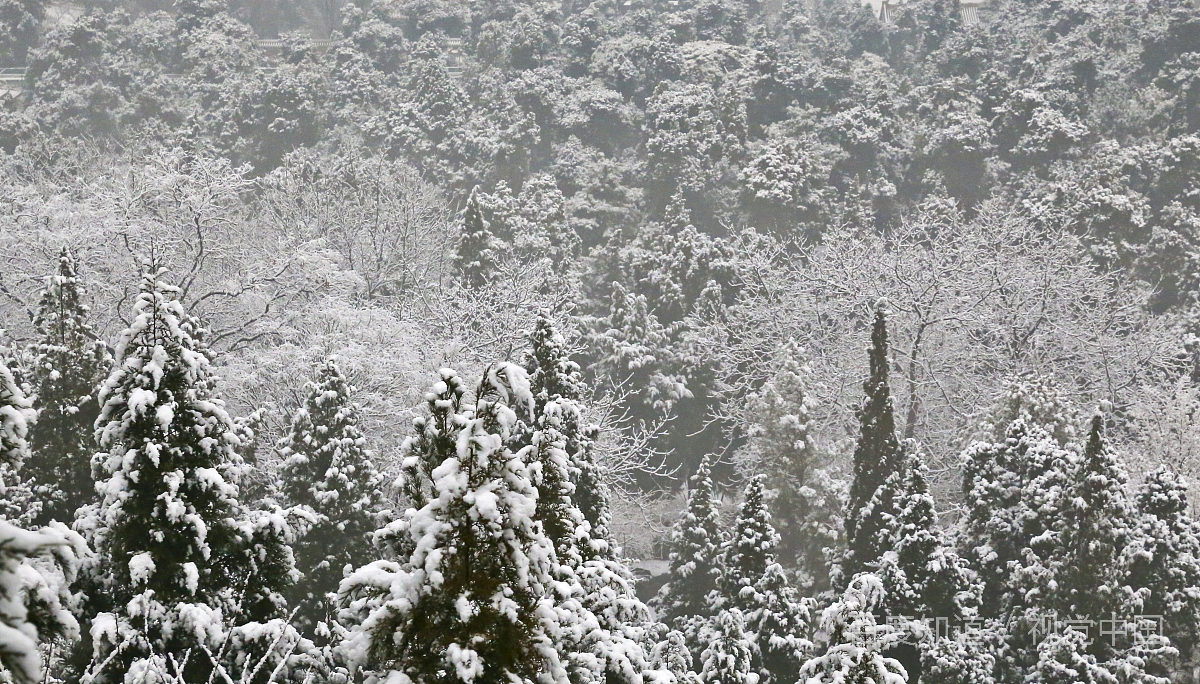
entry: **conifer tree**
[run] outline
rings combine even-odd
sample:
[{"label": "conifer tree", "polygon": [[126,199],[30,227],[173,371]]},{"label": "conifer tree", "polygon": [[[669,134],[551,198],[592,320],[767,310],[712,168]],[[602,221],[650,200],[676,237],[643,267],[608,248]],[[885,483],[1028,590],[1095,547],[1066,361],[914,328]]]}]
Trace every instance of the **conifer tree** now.
[{"label": "conifer tree", "polygon": [[807,630],[808,612],[793,590],[776,558],[779,536],[774,532],[764,499],[765,475],[752,478],[738,513],[733,538],[726,542],[723,552],[721,589],[712,602],[717,606],[736,608],[744,618],[744,628],[752,646],[752,666],[762,684],[789,681],[802,663],[811,644],[802,636]]},{"label": "conifer tree", "polygon": [[586,559],[614,556],[614,550],[610,537],[609,491],[600,464],[596,462],[594,447],[596,427],[584,424],[581,404],[587,390],[579,365],[570,359],[564,337],[555,327],[548,313],[540,312],[530,337],[530,348],[523,365],[529,376],[534,405],[535,428],[549,421],[563,438],[567,459],[567,474],[573,486],[572,501],[588,524],[590,543],[579,549]]},{"label": "conifer tree", "polygon": [[102,408],[97,424],[101,451],[96,458],[101,499],[93,520],[82,521],[94,530],[94,543],[100,556],[98,584],[104,596],[92,596],[93,607],[100,602],[107,610],[92,614],[90,634],[96,641],[87,675],[94,682],[118,682],[155,672],[176,674],[192,681],[205,681],[215,665],[202,649],[218,650],[223,616],[238,612],[234,588],[242,563],[236,519],[241,512],[234,487],[222,476],[223,467],[235,457],[234,425],[220,400],[212,397],[208,358],[199,350],[175,290],[160,280],[161,272],[151,268],[143,278],[131,325],[117,345],[118,365],[98,394]]},{"label": "conifer tree", "polygon": [[651,655],[651,665],[654,669],[666,672],[673,676],[677,684],[696,684],[700,682],[699,676],[693,669],[693,659],[687,644],[685,635],[677,630],[671,630],[666,633],[665,637],[654,646]]},{"label": "conifer tree", "polygon": [[[1031,486],[1030,508],[1045,520],[1046,532],[1032,538],[1015,581],[1032,600],[1031,610],[1098,621],[1116,615],[1125,615],[1124,577],[1120,559],[1130,538],[1134,515],[1124,489],[1126,477],[1113,452],[1104,439],[1104,417],[1098,413],[1092,419],[1086,446],[1078,458],[1059,461]],[[1094,641],[1089,651],[1104,660],[1110,658],[1112,642],[1099,639]]]},{"label": "conifer tree", "polygon": [[858,412],[861,430],[853,457],[854,474],[850,489],[845,521],[847,549],[842,573],[847,581],[879,557],[879,542],[885,515],[892,513],[893,501],[872,502],[890,475],[900,472],[904,465],[904,449],[896,437],[893,407],[888,380],[889,369],[886,312],[883,301],[876,309],[869,354],[870,375],[863,385],[866,397]]},{"label": "conifer tree", "polygon": [[885,542],[890,548],[874,566],[888,591],[883,603],[886,614],[945,618],[955,624],[974,616],[978,601],[975,575],[947,542],[937,524],[937,516],[926,478],[926,467],[918,454],[912,453],[904,471],[889,478],[889,485],[899,483],[895,499],[899,512],[887,533]]},{"label": "conifer tree", "polygon": [[1046,531],[1047,517],[1037,515],[1033,498],[1037,495],[1032,484],[1038,481],[1048,484],[1066,477],[1054,464],[1065,464],[1071,455],[1043,429],[1020,418],[1009,424],[1004,441],[995,443],[975,442],[963,453],[963,490],[966,509],[957,534],[957,546],[981,582],[980,617],[994,619],[1009,615],[1024,605],[1023,595],[1014,584],[1013,565],[1021,563],[1032,539]]},{"label": "conifer tree", "polygon": [[753,655],[753,647],[744,630],[744,622],[741,612],[734,607],[719,612],[713,619],[713,626],[701,658],[702,664],[700,679],[705,684],[758,684],[759,676],[754,670],[752,659]]},{"label": "conifer tree", "polygon": [[1073,422],[1073,410],[1051,376],[1023,375],[1005,382],[1004,391],[992,415],[985,425],[993,441],[1004,441],[1009,425],[1019,418],[1046,431],[1061,445],[1076,442],[1077,431]]},{"label": "conifer tree", "polygon": [[1188,514],[1187,485],[1164,466],[1149,473],[1136,496],[1137,520],[1130,544],[1124,549],[1123,570],[1130,587],[1141,590],[1135,600],[1138,614],[1163,616],[1163,629],[1183,656],[1193,654],[1200,641],[1200,526]]},{"label": "conifer tree", "polygon": [[86,292],[77,279],[75,260],[65,248],[59,255],[57,273],[47,278],[34,323],[42,339],[29,350],[34,361],[31,375],[39,418],[29,437],[32,454],[24,474],[42,505],[33,523],[40,526],[54,519],[68,524],[74,520],[76,510],[95,498],[91,473],[91,458],[95,451],[94,424],[99,412],[96,395],[111,366],[111,356],[87,321],[89,309],[83,302]]},{"label": "conifer tree", "polygon": [[498,240],[493,235],[480,204],[478,187],[475,187],[469,197],[462,219],[462,232],[456,250],[454,265],[463,285],[472,290],[479,290],[486,286],[494,274],[498,257]]},{"label": "conifer tree", "polygon": [[661,588],[659,596],[661,618],[670,626],[682,629],[695,617],[705,618],[712,615],[708,595],[718,587],[720,575],[720,551],[723,542],[710,473],[709,460],[706,456],[691,479],[687,508],[672,533],[668,583]]},{"label": "conifer tree", "polygon": [[[562,602],[566,625],[558,650],[569,658],[574,682],[603,674],[610,682],[635,682],[646,667],[646,658],[640,643],[643,626],[649,622],[649,611],[636,595],[632,575],[608,537],[607,489],[593,455],[593,428],[584,428],[580,401],[585,390],[578,366],[567,356],[565,340],[555,329],[547,314],[541,313],[530,337],[531,347],[525,360],[533,403],[532,426],[521,422],[514,444],[523,446],[528,462],[538,464],[533,476],[539,497],[535,516],[556,550],[555,575],[561,587],[577,587],[580,593]],[[577,503],[586,500],[594,519],[588,519]]]},{"label": "conifer tree", "polygon": [[[516,681],[539,681],[568,684],[567,669],[554,644],[560,627],[551,590],[555,559],[553,546],[534,517],[537,496],[530,470],[520,455],[505,447],[517,420],[516,408],[529,412],[532,402],[526,374],[512,363],[488,368],[476,392],[474,406],[446,416],[442,437],[453,441],[455,451],[430,471],[422,508],[410,510],[391,533],[408,535],[411,556],[401,561],[380,560],[359,569],[342,583],[342,592],[352,599],[343,616],[357,619],[345,644],[352,663],[378,673],[380,678],[419,684],[457,682],[487,684]],[[445,371],[432,396],[453,392],[444,380],[453,373]]]},{"label": "conifer tree", "polygon": [[14,472],[21,468],[29,453],[28,433],[30,425],[36,421],[36,414],[31,402],[25,395],[11,372],[6,365],[0,363],[0,463],[11,468]]},{"label": "conifer tree", "polygon": [[801,362],[802,352],[790,342],[781,354],[780,368],[761,390],[747,399],[749,421],[747,444],[738,455],[744,472],[767,475],[767,497],[776,529],[780,536],[779,555],[785,565],[794,565],[799,584],[815,594],[828,588],[829,573],[826,564],[825,549],[835,547],[840,537],[842,525],[840,505],[832,479],[819,463],[808,432],[809,414],[812,404],[805,387],[806,368]]},{"label": "conifer tree", "polygon": [[359,409],[350,399],[352,390],[334,358],[327,358],[320,367],[318,380],[307,384],[308,395],[303,406],[293,415],[290,432],[280,447],[283,493],[289,505],[306,507],[315,515],[312,527],[295,545],[296,567],[304,580],[295,585],[290,602],[293,608],[298,608],[297,623],[309,630],[327,618],[331,605],[329,595],[335,594],[342,579],[345,566],[359,564],[373,553],[369,537],[378,526],[378,517],[383,506],[382,475],[376,470],[366,449],[366,441],[358,427]]},{"label": "conifer tree", "polygon": [[902,635],[887,624],[877,624],[874,612],[884,596],[884,586],[878,578],[868,573],[855,575],[838,602],[823,610],[820,629],[828,636],[828,647],[823,655],[813,658],[804,663],[799,672],[799,681],[808,684],[905,684],[908,676],[901,664],[883,654],[901,641]]}]

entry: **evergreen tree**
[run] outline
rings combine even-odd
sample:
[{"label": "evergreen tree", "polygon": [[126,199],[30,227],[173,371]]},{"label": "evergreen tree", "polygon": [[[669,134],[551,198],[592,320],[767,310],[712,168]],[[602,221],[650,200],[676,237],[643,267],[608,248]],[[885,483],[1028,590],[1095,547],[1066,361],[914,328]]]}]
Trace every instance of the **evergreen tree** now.
[{"label": "evergreen tree", "polygon": [[1015,586],[1012,568],[1024,561],[1024,549],[1028,548],[1033,538],[1045,532],[1050,521],[1037,513],[1033,500],[1036,496],[1033,483],[1039,481],[1048,484],[1055,479],[1063,480],[1066,476],[1054,464],[1066,464],[1071,455],[1043,429],[1020,417],[1008,426],[1005,440],[996,443],[974,442],[963,453],[965,511],[957,533],[957,547],[981,581],[980,617],[996,620],[1010,615],[1024,604],[1023,594]]},{"label": "evergreen tree", "polygon": [[894,659],[886,657],[884,653],[902,640],[902,635],[888,625],[876,624],[875,609],[884,597],[884,587],[878,578],[868,572],[854,577],[839,601],[824,610],[821,620],[821,629],[828,637],[829,643],[825,653],[804,663],[799,672],[799,680],[808,684],[905,684],[908,676],[903,667]]},{"label": "evergreen tree", "polygon": [[[410,510],[392,532],[407,534],[412,554],[401,562],[380,560],[359,569],[342,583],[342,592],[352,599],[344,615],[358,618],[347,640],[351,661],[396,681],[494,684],[533,680],[567,684],[567,670],[554,645],[560,626],[553,596],[554,549],[534,517],[537,496],[529,466],[505,445],[517,420],[516,407],[528,411],[532,401],[525,372],[513,364],[490,366],[478,388],[474,408],[449,415],[444,436],[453,440],[454,452],[430,471],[424,506]],[[443,379],[431,394],[437,395],[452,391]]]},{"label": "evergreen tree", "polygon": [[76,510],[93,500],[95,496],[91,474],[91,458],[96,450],[94,425],[100,409],[95,396],[111,365],[111,356],[87,321],[89,310],[83,302],[86,291],[77,281],[76,261],[64,247],[59,257],[57,274],[47,278],[34,323],[41,336],[40,342],[30,350],[34,361],[31,379],[35,389],[39,419],[29,436],[32,455],[25,472],[43,507],[33,522],[40,526],[52,520],[68,523],[74,520]]},{"label": "evergreen tree", "polygon": [[744,624],[741,612],[735,608],[729,608],[718,613],[713,620],[713,624],[706,647],[703,652],[700,679],[705,684],[758,684],[759,676],[754,670],[752,661],[753,647],[744,630]]},{"label": "evergreen tree", "polygon": [[[1103,436],[1103,416],[1098,414],[1092,419],[1086,447],[1078,459],[1060,460],[1030,487],[1039,497],[1030,496],[1030,509],[1046,519],[1046,532],[1032,537],[1015,581],[1031,599],[1031,608],[1041,616],[1052,612],[1075,619],[1099,620],[1125,614],[1124,576],[1119,560],[1130,538],[1133,513],[1124,490],[1126,477]],[[1089,650],[1105,661],[1111,654],[1111,641],[1096,639]]]},{"label": "evergreen tree", "polygon": [[1026,681],[1041,684],[1116,684],[1119,680],[1107,669],[1098,663],[1095,657],[1087,651],[1087,642],[1089,637],[1077,630],[1066,630],[1061,633],[1048,634],[1037,646],[1037,661],[1034,668],[1027,677]]},{"label": "evergreen tree", "polygon": [[[529,376],[533,425],[520,424],[514,444],[523,444],[527,462],[538,465],[533,473],[539,496],[535,516],[555,548],[557,586],[578,588],[578,596],[559,595],[566,619],[558,650],[569,658],[572,681],[577,682],[603,676],[610,682],[636,682],[647,663],[641,646],[642,626],[649,622],[648,608],[635,596],[633,578],[608,536],[607,490],[593,455],[593,428],[583,428],[580,401],[585,390],[578,366],[567,357],[564,338],[554,328],[547,314],[541,313],[530,337],[531,347],[523,365]],[[596,523],[595,528],[578,505],[578,500],[586,501]]]},{"label": "evergreen tree", "polygon": [[842,574],[848,580],[879,558],[879,541],[886,523],[885,516],[894,512],[894,502],[877,498],[877,493],[890,475],[900,472],[904,465],[904,449],[896,437],[893,407],[888,381],[889,364],[885,305],[881,302],[876,309],[869,354],[870,375],[863,385],[866,397],[858,412],[861,430],[853,457],[854,474],[850,489],[845,522],[847,549]]},{"label": "evergreen tree", "polygon": [[35,423],[37,417],[31,401],[27,398],[9,369],[6,365],[0,363],[0,464],[9,467],[14,472],[21,468],[29,453],[28,433],[31,424]]},{"label": "evergreen tree", "polygon": [[282,492],[290,506],[305,506],[314,514],[314,525],[295,545],[296,566],[304,581],[296,584],[290,603],[299,610],[297,623],[309,630],[327,619],[331,604],[330,594],[335,594],[342,579],[344,566],[360,563],[372,554],[370,536],[378,526],[378,518],[383,505],[383,477],[375,468],[366,449],[366,441],[358,427],[359,409],[349,398],[352,390],[333,357],[323,361],[317,381],[308,383],[305,404],[293,415],[290,432],[281,445]]},{"label": "evergreen tree", "polygon": [[615,549],[610,538],[609,490],[600,465],[595,458],[594,442],[598,427],[584,424],[581,405],[587,390],[578,364],[570,359],[564,337],[555,327],[548,313],[541,312],[529,337],[530,347],[523,365],[529,375],[536,426],[545,426],[548,421],[563,438],[567,459],[567,473],[573,488],[572,501],[589,525],[589,543],[579,549],[586,559],[614,556]]},{"label": "evergreen tree", "polygon": [[1027,424],[1037,426],[1045,430],[1062,446],[1076,441],[1077,431],[1073,422],[1072,408],[1059,390],[1053,378],[1033,375],[1025,375],[1006,381],[1001,399],[984,427],[993,441],[1004,441],[1009,426],[1019,418],[1024,420]]},{"label": "evergreen tree", "polygon": [[782,353],[781,367],[759,392],[747,397],[748,426],[747,445],[739,453],[740,465],[744,472],[767,475],[767,496],[779,536],[779,556],[785,564],[794,564],[799,584],[815,594],[828,588],[828,573],[824,550],[837,545],[842,525],[840,506],[832,479],[820,465],[808,433],[809,412],[813,404],[805,389],[806,368],[801,362],[801,352],[790,342]]},{"label": "evergreen tree", "polygon": [[463,214],[462,223],[462,233],[457,245],[454,265],[463,285],[472,290],[483,289],[490,281],[496,268],[499,244],[497,239],[493,236],[480,204],[478,186],[472,190]]},{"label": "evergreen tree", "polygon": [[1131,542],[1124,550],[1123,567],[1130,587],[1141,590],[1136,598],[1138,613],[1146,615],[1159,615],[1163,617],[1163,630],[1183,655],[1193,654],[1200,639],[1200,526],[1188,515],[1187,486],[1164,466],[1149,473],[1136,497],[1137,519]]},{"label": "evergreen tree", "polygon": [[669,573],[669,580],[659,592],[660,615],[665,623],[683,630],[695,616],[705,618],[711,615],[709,594],[718,587],[720,575],[720,551],[723,542],[710,472],[709,460],[706,456],[691,479],[687,508],[672,534]]},{"label": "evergreen tree", "polygon": [[807,629],[808,613],[790,585],[776,557],[779,539],[772,526],[764,499],[765,475],[752,478],[738,513],[734,536],[725,544],[722,562],[723,572],[720,592],[712,597],[714,605],[737,609],[744,618],[744,627],[752,647],[752,666],[762,684],[788,681],[804,661],[804,655],[811,645],[802,635]]},{"label": "evergreen tree", "polygon": [[651,655],[651,665],[654,669],[667,672],[672,676],[677,684],[696,684],[700,682],[699,676],[692,668],[693,659],[687,644],[685,635],[677,630],[671,630],[653,647]]},{"label": "evergreen tree", "polygon": [[978,586],[968,566],[947,543],[937,524],[937,516],[926,478],[926,467],[918,454],[912,453],[902,475],[896,474],[889,478],[888,484],[899,483],[899,490],[895,497],[898,514],[887,532],[885,543],[891,547],[877,563],[876,570],[886,586],[885,613],[897,616],[921,616],[931,618],[945,618],[955,624],[974,616],[978,600]]},{"label": "evergreen tree", "polygon": [[[150,681],[179,677],[189,681],[206,681],[221,659],[227,670],[253,653],[252,635],[265,630],[258,621],[249,633],[235,626],[242,620],[265,619],[281,612],[277,586],[291,579],[290,555],[276,546],[273,552],[264,548],[267,539],[247,539],[241,526],[248,516],[236,499],[236,488],[224,476],[238,465],[236,426],[212,391],[215,381],[201,343],[197,321],[187,316],[177,298],[177,290],[160,281],[162,272],[149,268],[142,282],[131,325],[117,347],[118,364],[99,392],[101,411],[97,423],[101,451],[95,458],[96,471],[104,478],[97,486],[101,502],[88,508],[78,524],[92,535],[99,558],[88,580],[91,587],[84,610],[91,623],[81,647],[92,659],[84,676],[93,682]],[[221,649],[221,641],[229,628],[241,635],[237,642],[247,648]],[[254,604],[264,597],[269,607]]]}]

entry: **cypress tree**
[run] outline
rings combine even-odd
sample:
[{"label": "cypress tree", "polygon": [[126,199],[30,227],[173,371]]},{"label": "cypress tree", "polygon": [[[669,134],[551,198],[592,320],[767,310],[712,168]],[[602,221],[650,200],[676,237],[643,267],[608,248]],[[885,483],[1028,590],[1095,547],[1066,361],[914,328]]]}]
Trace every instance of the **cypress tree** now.
[{"label": "cypress tree", "polygon": [[1015,586],[1012,567],[1024,561],[1024,549],[1028,548],[1032,539],[1046,531],[1047,519],[1037,514],[1033,500],[1036,496],[1033,483],[1040,481],[1050,485],[1052,480],[1066,477],[1054,464],[1065,464],[1071,456],[1043,429],[1020,417],[1008,426],[1005,439],[1000,442],[975,442],[966,449],[962,457],[964,470],[963,489],[965,509],[957,534],[957,546],[981,582],[980,617],[996,620],[1010,614],[1024,604],[1023,594]]},{"label": "cypress tree", "polygon": [[[415,682],[499,684],[525,680],[567,684],[567,671],[553,640],[560,627],[550,590],[554,580],[554,549],[534,517],[537,496],[529,466],[506,445],[517,422],[515,407],[527,411],[532,401],[524,371],[511,363],[490,367],[479,384],[474,407],[451,416],[446,437],[452,437],[456,449],[431,471],[422,508],[409,510],[394,532],[408,535],[411,555],[400,562],[385,560],[366,565],[343,582],[342,592],[353,598],[346,613],[362,618],[352,629],[347,648],[355,664],[377,672],[381,678]],[[435,396],[451,389],[438,386],[431,394]]]},{"label": "cypress tree", "polygon": [[[850,489],[844,524],[847,544],[843,575],[848,580],[878,558],[878,548],[882,515],[890,512],[894,502],[883,500],[873,503],[877,493],[892,474],[900,472],[904,464],[904,449],[896,437],[893,407],[888,380],[888,345],[885,307],[881,301],[876,310],[869,353],[870,375],[863,385],[866,396],[858,411],[860,435],[853,457],[854,474]],[[881,505],[890,508],[882,511]],[[868,515],[869,508],[874,515]]]},{"label": "cypress tree", "polygon": [[584,424],[582,403],[587,391],[579,365],[570,359],[564,336],[558,331],[548,313],[540,312],[529,338],[530,348],[523,365],[529,376],[534,405],[535,423],[545,428],[548,421],[562,437],[567,458],[566,472],[573,487],[571,499],[589,526],[589,543],[578,549],[585,559],[614,558],[616,549],[610,537],[609,489],[601,466],[596,460],[594,445],[598,427]]},{"label": "cypress tree", "polygon": [[236,456],[235,428],[221,401],[212,395],[209,362],[190,330],[194,328],[176,297],[176,290],[160,281],[161,272],[150,269],[143,278],[131,325],[117,347],[118,365],[98,393],[102,408],[97,423],[101,451],[96,458],[101,499],[93,519],[82,520],[82,526],[94,530],[93,541],[101,560],[90,612],[93,660],[88,672],[94,682],[121,682],[130,677],[179,675],[190,681],[205,681],[215,665],[202,648],[218,651],[224,616],[240,612],[234,588],[245,568],[236,519],[241,513],[234,488],[221,473]]},{"label": "cypress tree", "polygon": [[744,622],[741,612],[734,607],[722,611],[715,616],[711,633],[701,658],[702,664],[700,679],[705,684],[758,684],[758,675],[754,670],[752,661],[753,648],[744,630]]},{"label": "cypress tree", "polygon": [[805,387],[806,368],[801,361],[801,351],[789,342],[783,353],[779,369],[760,391],[748,398],[747,407],[750,418],[746,445],[738,455],[745,472],[767,475],[766,493],[774,524],[780,537],[778,554],[785,564],[794,568],[798,584],[815,594],[828,588],[829,577],[824,550],[837,544],[842,533],[841,504],[830,476],[820,464],[808,433],[809,414],[812,404]]},{"label": "cypress tree", "polygon": [[[1102,415],[1098,414],[1092,418],[1087,443],[1081,456],[1059,461],[1040,478],[1031,483],[1030,508],[1044,521],[1045,532],[1032,537],[1015,581],[1031,600],[1030,610],[1042,615],[1052,612],[1077,619],[1103,620],[1113,615],[1126,616],[1124,589],[1126,582],[1119,560],[1130,539],[1134,515],[1124,490],[1126,478],[1113,453],[1104,440]],[[1112,655],[1112,640],[1096,639],[1088,650],[1103,661]]]},{"label": "cypress tree", "polygon": [[29,435],[32,456],[24,472],[41,504],[41,509],[32,522],[40,527],[53,520],[71,524],[77,510],[95,498],[91,469],[91,457],[97,451],[93,428],[99,411],[96,395],[111,366],[111,356],[87,321],[89,309],[83,302],[86,292],[77,279],[76,261],[64,247],[59,256],[57,273],[47,278],[34,322],[41,340],[29,350],[34,361],[31,375],[39,418]]},{"label": "cypress tree", "polygon": [[686,510],[672,533],[668,583],[664,585],[659,594],[660,614],[666,624],[682,629],[695,617],[708,618],[712,613],[708,596],[716,589],[721,575],[720,556],[723,541],[715,502],[708,457],[704,457],[692,478]]},{"label": "cypress tree", "polygon": [[902,640],[902,635],[887,625],[878,625],[875,615],[876,609],[884,594],[884,587],[878,578],[865,572],[853,578],[839,600],[823,612],[820,628],[828,637],[828,645],[824,654],[809,660],[801,666],[798,680],[811,684],[906,684],[908,676],[899,662],[884,654]]},{"label": "cypress tree", "polygon": [[762,684],[789,682],[802,663],[804,654],[812,645],[801,635],[807,630],[808,612],[789,584],[775,555],[780,541],[771,524],[771,517],[766,508],[764,497],[765,475],[752,478],[737,516],[734,535],[725,545],[722,564],[723,568],[721,594],[713,594],[718,606],[736,608],[744,618],[744,628],[752,646],[752,666]]},{"label": "cypress tree", "polygon": [[1193,654],[1200,641],[1200,526],[1188,515],[1187,485],[1164,466],[1149,473],[1136,496],[1137,522],[1131,542],[1125,549],[1123,563],[1129,586],[1140,590],[1135,602],[1140,614],[1163,616],[1163,629],[1183,656]]},{"label": "cypress tree", "polygon": [[306,507],[315,515],[311,528],[295,545],[296,566],[304,580],[295,585],[290,604],[299,609],[298,624],[310,631],[320,622],[327,620],[332,605],[330,595],[336,593],[347,565],[354,566],[372,554],[370,536],[378,526],[378,517],[383,506],[383,477],[375,468],[366,447],[366,441],[358,427],[359,409],[350,399],[352,390],[333,357],[322,362],[316,382],[308,382],[306,403],[293,416],[290,433],[281,446],[283,493],[289,505]]},{"label": "cypress tree", "polygon": [[965,618],[973,616],[978,600],[975,576],[945,539],[937,524],[937,516],[926,478],[926,468],[920,455],[913,453],[901,478],[898,474],[889,479],[889,484],[899,481],[900,487],[895,497],[896,507],[899,511],[886,536],[886,544],[890,547],[876,565],[876,571],[884,582],[887,594],[883,602],[886,614],[945,618],[957,625]]},{"label": "cypress tree", "polygon": [[479,188],[475,187],[472,191],[463,213],[462,224],[462,232],[456,248],[454,266],[462,284],[469,289],[476,290],[481,289],[489,283],[496,269],[498,241],[492,234],[489,224],[484,215],[479,198]]}]

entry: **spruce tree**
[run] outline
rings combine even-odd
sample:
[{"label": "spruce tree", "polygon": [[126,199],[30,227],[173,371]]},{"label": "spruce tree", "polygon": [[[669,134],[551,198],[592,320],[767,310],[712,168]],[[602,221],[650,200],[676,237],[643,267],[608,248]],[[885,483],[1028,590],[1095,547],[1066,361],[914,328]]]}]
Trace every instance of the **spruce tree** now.
[{"label": "spruce tree", "polygon": [[[882,301],[876,309],[869,353],[870,375],[863,385],[866,396],[858,411],[860,435],[853,457],[854,472],[846,511],[845,526],[847,548],[842,573],[847,581],[879,557],[879,540],[882,533],[883,516],[892,512],[880,506],[893,507],[892,501],[873,501],[889,476],[902,470],[904,463],[904,450],[896,435],[892,400],[890,396],[886,310]],[[874,515],[868,515],[869,508]]]},{"label": "spruce tree", "polygon": [[1130,544],[1124,549],[1123,568],[1129,586],[1139,591],[1134,601],[1139,614],[1163,616],[1163,629],[1184,658],[1193,653],[1200,642],[1200,527],[1188,512],[1187,485],[1164,466],[1149,473],[1136,496],[1137,520]]},{"label": "spruce tree", "polygon": [[492,233],[488,222],[484,215],[479,198],[479,188],[475,187],[472,191],[463,213],[462,224],[462,233],[457,244],[454,265],[462,285],[472,290],[479,290],[487,285],[494,274],[498,257],[499,243]]},{"label": "spruce tree", "polygon": [[[560,625],[553,595],[555,553],[534,516],[538,497],[528,465],[506,445],[517,422],[516,408],[527,412],[532,401],[524,371],[511,363],[490,367],[476,390],[474,406],[446,416],[443,435],[455,449],[429,472],[422,507],[409,510],[391,533],[407,535],[411,555],[399,561],[378,561],[359,569],[342,583],[342,592],[352,599],[343,616],[357,619],[346,646],[354,663],[395,681],[492,684],[534,680],[568,684],[567,670],[554,644]],[[433,397],[451,391],[444,378],[453,374],[443,370],[443,379],[432,393]]]},{"label": "spruce tree", "polygon": [[720,555],[723,542],[710,472],[709,460],[706,456],[692,477],[686,510],[672,533],[668,581],[659,592],[660,614],[665,623],[687,632],[684,628],[696,617],[707,618],[712,614],[708,595],[718,587],[720,576]]},{"label": "spruce tree", "polygon": [[372,555],[371,535],[378,526],[378,518],[383,506],[383,478],[372,463],[365,439],[358,427],[359,409],[351,400],[352,390],[334,358],[326,358],[321,366],[317,380],[306,384],[307,398],[292,418],[290,432],[281,445],[282,491],[289,505],[306,507],[315,516],[310,530],[295,544],[296,567],[304,580],[295,585],[290,602],[298,610],[297,623],[307,630],[328,619],[332,595],[336,593],[347,565],[354,566]]},{"label": "spruce tree", "polygon": [[91,530],[100,561],[95,582],[102,591],[90,597],[93,610],[98,604],[107,610],[91,612],[92,662],[87,674],[94,682],[121,682],[130,677],[179,675],[190,681],[206,681],[215,664],[202,650],[217,651],[224,626],[222,617],[239,613],[235,588],[246,564],[236,519],[241,513],[234,488],[221,473],[236,456],[234,426],[221,401],[213,396],[209,362],[190,331],[193,327],[176,296],[177,291],[160,280],[161,272],[150,269],[143,278],[131,325],[117,345],[118,365],[98,393],[102,409],[97,424],[101,452],[96,455],[101,500],[92,519],[81,523]]},{"label": "spruce tree", "polygon": [[94,424],[99,413],[96,395],[111,366],[111,356],[87,320],[89,309],[83,302],[86,292],[78,281],[76,261],[64,247],[59,257],[57,273],[47,278],[34,322],[41,340],[29,350],[34,362],[31,375],[39,418],[29,435],[32,456],[24,472],[41,504],[41,509],[32,522],[40,526],[54,519],[68,524],[74,520],[76,510],[95,499],[91,470],[91,457],[96,451]]}]

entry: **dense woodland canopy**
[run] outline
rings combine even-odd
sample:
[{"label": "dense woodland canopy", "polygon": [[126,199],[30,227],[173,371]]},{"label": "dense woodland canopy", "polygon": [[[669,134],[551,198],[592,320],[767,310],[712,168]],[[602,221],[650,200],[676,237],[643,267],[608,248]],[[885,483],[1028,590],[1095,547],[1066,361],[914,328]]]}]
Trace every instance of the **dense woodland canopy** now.
[{"label": "dense woodland canopy", "polygon": [[[0,67],[25,68],[25,81],[0,99],[0,678],[91,683],[694,684],[956,683],[1155,684],[1190,675],[1200,641],[1200,525],[1192,518],[1200,457],[1200,8],[1183,0],[991,0],[967,23],[956,0],[916,0],[890,8],[889,23],[855,0],[564,0],[175,0],[49,5],[39,0],[0,0]],[[631,569],[631,558],[669,559],[667,575],[647,582]],[[1090,634],[1045,627],[1047,615],[1095,622]]]}]

